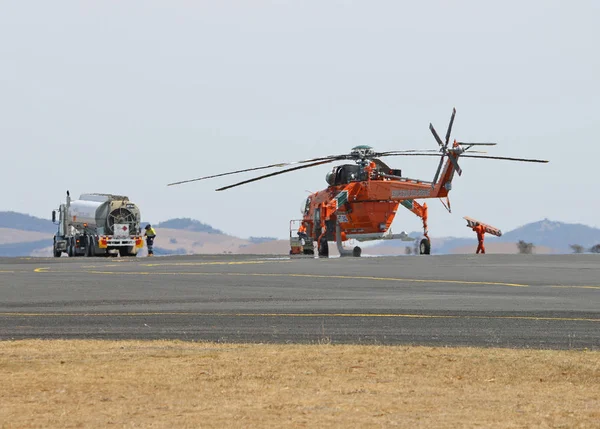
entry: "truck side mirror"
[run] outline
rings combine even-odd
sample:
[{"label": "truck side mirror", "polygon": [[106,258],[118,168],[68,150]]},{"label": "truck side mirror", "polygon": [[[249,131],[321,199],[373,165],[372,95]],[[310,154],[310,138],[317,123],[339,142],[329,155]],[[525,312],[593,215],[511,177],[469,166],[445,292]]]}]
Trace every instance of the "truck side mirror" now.
[{"label": "truck side mirror", "polygon": [[52,222],[55,223],[56,223],[56,211],[52,211]]}]

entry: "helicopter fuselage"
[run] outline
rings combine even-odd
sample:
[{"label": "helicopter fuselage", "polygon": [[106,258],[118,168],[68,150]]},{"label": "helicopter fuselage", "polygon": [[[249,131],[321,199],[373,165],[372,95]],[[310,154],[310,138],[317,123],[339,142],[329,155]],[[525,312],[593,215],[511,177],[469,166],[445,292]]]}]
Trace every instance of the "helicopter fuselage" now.
[{"label": "helicopter fuselage", "polygon": [[424,235],[427,236],[426,224],[427,216],[427,206],[419,204],[416,199],[439,197],[447,196],[453,173],[452,165],[448,162],[441,177],[449,184],[445,186],[436,186],[430,182],[402,177],[400,170],[391,169],[377,158],[355,165],[344,165],[335,167],[326,177],[329,186],[325,189],[312,194],[306,200],[303,216],[303,223],[306,234],[318,242],[325,240],[335,242],[339,238],[343,241],[350,239],[365,241],[384,238],[388,232],[400,205],[401,204],[424,220]]}]

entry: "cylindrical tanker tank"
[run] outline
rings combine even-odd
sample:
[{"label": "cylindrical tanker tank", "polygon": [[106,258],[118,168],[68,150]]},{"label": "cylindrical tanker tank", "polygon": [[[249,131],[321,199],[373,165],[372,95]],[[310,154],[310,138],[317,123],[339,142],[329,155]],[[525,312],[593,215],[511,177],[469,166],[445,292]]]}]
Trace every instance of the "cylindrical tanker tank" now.
[{"label": "cylindrical tanker tank", "polygon": [[[102,227],[104,225],[101,217],[99,218],[98,214],[103,211],[102,206],[107,206],[107,201],[103,202],[84,200],[75,200],[70,202],[69,211],[70,221],[74,224],[81,226],[86,223],[88,227],[93,228],[98,226]],[[100,226],[98,223],[100,220]]]},{"label": "cylindrical tanker tank", "polygon": [[128,224],[131,234],[139,234],[141,230],[140,227],[140,212],[137,206],[130,201],[127,197],[110,195],[96,194],[85,194],[80,196],[80,199],[72,201],[69,208],[70,221],[75,225],[82,227],[86,223],[88,228],[98,228],[100,234],[110,234],[114,233],[114,224]]}]

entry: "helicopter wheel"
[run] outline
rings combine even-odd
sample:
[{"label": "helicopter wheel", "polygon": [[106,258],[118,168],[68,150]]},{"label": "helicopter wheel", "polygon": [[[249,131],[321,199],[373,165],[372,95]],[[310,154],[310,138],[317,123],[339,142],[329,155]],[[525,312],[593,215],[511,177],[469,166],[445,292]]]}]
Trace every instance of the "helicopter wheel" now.
[{"label": "helicopter wheel", "polygon": [[325,258],[329,257],[329,253],[328,242],[326,239],[322,239],[319,244],[318,255],[320,257],[325,257]]},{"label": "helicopter wheel", "polygon": [[425,238],[423,239],[422,239],[419,246],[419,250],[420,254],[425,254],[429,255],[430,253],[431,248],[431,244],[429,240]]},{"label": "helicopter wheel", "polygon": [[362,252],[362,249],[358,246],[357,246],[353,248],[353,256],[356,257],[360,257]]}]

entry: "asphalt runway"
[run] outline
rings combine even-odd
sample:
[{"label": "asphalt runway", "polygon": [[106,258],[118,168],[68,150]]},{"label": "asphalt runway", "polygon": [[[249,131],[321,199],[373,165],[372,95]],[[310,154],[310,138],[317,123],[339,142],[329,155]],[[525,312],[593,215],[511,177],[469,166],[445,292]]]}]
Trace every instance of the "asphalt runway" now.
[{"label": "asphalt runway", "polygon": [[0,340],[29,338],[170,339],[229,342],[393,344],[561,349],[600,349],[600,255],[469,255],[338,258],[323,259],[234,255],[205,255],[141,258],[0,258]]}]

